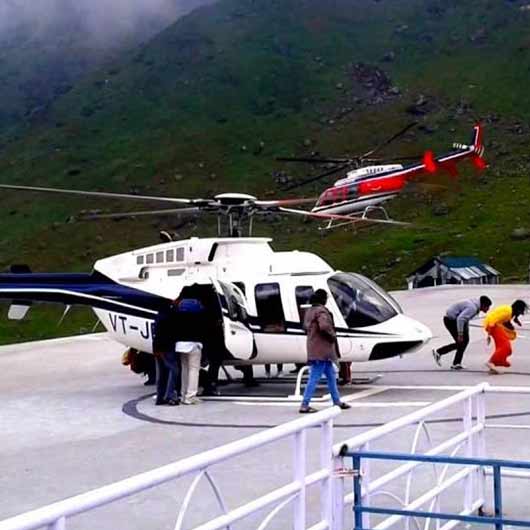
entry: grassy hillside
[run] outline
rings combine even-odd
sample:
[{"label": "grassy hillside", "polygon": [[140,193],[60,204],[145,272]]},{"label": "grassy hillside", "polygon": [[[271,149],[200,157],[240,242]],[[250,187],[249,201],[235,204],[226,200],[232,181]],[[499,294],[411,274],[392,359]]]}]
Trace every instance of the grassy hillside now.
[{"label": "grassy hillside", "polygon": [[[419,152],[428,147],[440,152],[454,141],[466,141],[477,118],[483,120],[491,168],[481,175],[466,171],[457,182],[442,176],[437,179],[447,190],[435,193],[417,190],[389,205],[393,216],[414,222],[414,229],[369,228],[356,233],[347,228],[323,235],[314,223],[273,219],[258,225],[258,235],[275,235],[277,248],[301,248],[317,251],[338,268],[365,272],[389,288],[403,287],[405,275],[434,254],[442,252],[480,256],[512,280],[525,278],[529,257],[528,242],[511,239],[514,228],[530,228],[528,154],[530,100],[526,95],[530,72],[529,13],[520,9],[522,2],[404,0],[311,2],[302,0],[224,0],[188,15],[119,62],[91,75],[58,100],[42,119],[8,138],[0,162],[3,182],[186,196],[208,196],[221,191],[239,191],[269,197],[281,195],[273,172],[281,170],[302,176],[302,168],[285,168],[274,162],[274,156],[315,151],[338,155],[366,151],[413,119],[421,125],[389,150],[399,155]],[[214,234],[213,221],[160,219],[91,223],[65,223],[65,219],[83,209],[131,210],[140,205],[5,193],[0,219],[4,229],[0,241],[0,266],[23,261],[37,270],[88,270],[96,258],[156,241],[158,229],[175,227],[180,236]],[[297,192],[309,196],[316,194],[326,182]],[[2,329],[3,340],[12,340],[12,327]]]}]

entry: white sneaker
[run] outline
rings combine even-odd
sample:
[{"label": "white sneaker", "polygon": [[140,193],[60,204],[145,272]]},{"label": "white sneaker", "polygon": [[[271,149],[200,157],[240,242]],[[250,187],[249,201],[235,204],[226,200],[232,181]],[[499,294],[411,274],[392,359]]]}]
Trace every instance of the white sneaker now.
[{"label": "white sneaker", "polygon": [[433,357],[436,364],[440,367],[442,367],[441,359],[441,355],[438,353],[436,349],[433,349],[432,352]]},{"label": "white sneaker", "polygon": [[181,403],[184,405],[195,405],[200,403],[202,401],[198,398],[196,397],[192,397],[190,398],[184,398]]},{"label": "white sneaker", "polygon": [[285,376],[284,372],[282,371],[278,371],[277,376],[279,378],[281,378]]}]

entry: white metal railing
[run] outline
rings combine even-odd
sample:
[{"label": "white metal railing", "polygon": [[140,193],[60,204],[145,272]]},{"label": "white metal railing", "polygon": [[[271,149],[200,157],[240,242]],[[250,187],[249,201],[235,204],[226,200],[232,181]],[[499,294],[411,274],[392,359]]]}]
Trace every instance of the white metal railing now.
[{"label": "white metal railing", "polygon": [[[371,452],[374,442],[412,425],[416,427],[409,454],[417,454],[420,435],[424,432],[429,448],[423,454],[427,456],[449,455],[453,457],[462,452],[461,456],[486,459],[485,433],[490,429],[529,430],[530,426],[486,422],[486,394],[530,394],[530,387],[496,387],[481,383],[386,424],[334,445],[334,467],[337,477],[334,490],[334,530],[343,530],[346,526],[344,521],[345,507],[353,507],[354,497],[352,489],[345,490],[347,478],[351,478],[343,456],[345,452]],[[428,506],[428,511],[440,510],[440,495],[461,482],[465,486],[460,515],[469,515],[485,505],[486,478],[493,471],[482,466],[468,465],[448,477],[449,463],[439,472],[436,464],[432,464],[434,483],[432,487],[415,499],[411,501],[411,489],[413,473],[418,467],[426,464],[419,461],[402,462],[395,468],[377,477],[372,477],[374,469],[370,469],[371,459],[365,458],[361,467],[362,484],[361,491],[362,505],[369,506],[371,497],[386,496],[398,502],[403,510],[413,511]],[[461,431],[434,446],[427,425],[434,415],[458,405],[463,405]],[[403,515],[392,515],[375,525],[371,525],[369,514],[363,514],[363,528],[373,528],[377,530],[387,530],[403,519]],[[406,477],[404,496],[384,489],[401,477]],[[530,472],[512,469],[503,469],[502,477],[530,479]],[[436,520],[436,530],[450,530],[459,525],[460,521],[448,521],[442,526]],[[421,524],[414,518],[405,517],[404,528],[408,530],[411,519],[419,530]],[[431,519],[426,518],[423,530],[429,530]]]},{"label": "white metal railing", "polygon": [[[485,394],[490,388],[487,383],[482,383],[383,425],[358,435],[334,446],[334,469],[342,471],[335,482],[334,499],[334,523],[333,530],[344,530],[344,507],[353,507],[354,497],[353,490],[345,491],[347,477],[346,464],[343,454],[347,451],[370,451],[374,442],[409,426],[416,426],[410,454],[416,453],[420,436],[423,431],[431,448],[424,453],[431,456],[446,454],[449,450],[453,456],[463,449],[466,456],[485,456],[484,432],[485,428]],[[380,496],[388,496],[399,502],[405,510],[416,510],[430,503],[430,507],[439,507],[439,498],[442,493],[460,482],[466,486],[461,515],[468,515],[484,504],[484,489],[485,473],[476,466],[469,466],[447,477],[448,465],[439,473],[433,464],[434,486],[415,500],[411,500],[411,489],[413,472],[420,466],[421,462],[406,462],[376,478],[372,478],[371,461],[364,458],[361,470],[363,486],[361,492],[363,505],[369,506],[371,497]],[[426,422],[436,414],[460,404],[464,404],[462,431],[433,447]],[[404,517],[397,515],[388,517],[373,528],[368,514],[363,514],[363,527],[379,530],[387,530]],[[405,495],[401,496],[383,489],[396,480],[406,475]],[[450,530],[460,523],[455,521],[450,521],[438,530]],[[405,530],[409,529],[408,517],[405,521]],[[428,530],[430,521],[425,522],[425,530]],[[414,520],[417,530],[420,524]]]},{"label": "white metal railing", "polygon": [[[306,487],[320,483],[320,521],[312,526],[310,530],[325,530],[331,528],[332,508],[332,475],[333,419],[342,411],[337,407],[332,407],[318,413],[261,432],[248,437],[171,464],[161,467],[23,514],[0,522],[0,530],[30,530],[46,527],[50,530],[65,530],[69,518],[92,510],[185,476],[196,475],[183,501],[176,519],[175,530],[181,530],[185,519],[186,513],[196,488],[203,477],[207,479],[223,513],[198,526],[195,530],[216,530],[222,528],[230,529],[232,524],[267,507],[274,507],[260,525],[258,530],[264,530],[276,515],[288,505],[292,504],[294,530],[306,530]],[[221,492],[210,471],[211,466],[272,443],[289,437],[293,438],[293,481],[229,511],[224,501]],[[306,434],[310,428],[320,428],[320,468],[311,474],[307,474],[306,457]]]},{"label": "white metal railing", "polygon": [[[415,427],[411,448],[408,454],[417,455],[421,436],[426,438],[429,448],[422,454],[431,457],[445,455],[456,456],[460,451],[464,457],[485,459],[486,455],[485,434],[488,429],[528,429],[528,426],[486,422],[486,394],[530,394],[530,387],[493,387],[485,382],[337,444],[333,446],[333,419],[341,412],[336,406],[313,415],[284,424],[212,450],[0,522],[0,530],[30,530],[45,527],[51,530],[65,530],[69,518],[183,477],[195,475],[183,499],[175,523],[175,530],[182,530],[188,510],[198,485],[203,479],[208,481],[222,513],[194,528],[200,530],[232,529],[232,524],[265,508],[272,508],[256,529],[265,530],[279,513],[291,505],[294,530],[307,530],[307,518],[306,489],[313,484],[320,484],[320,520],[308,530],[342,530],[352,526],[344,523],[345,507],[351,507],[355,500],[351,487],[346,490],[346,478],[351,478],[351,468],[346,467],[345,451],[371,452],[374,443],[389,435],[396,439],[395,433],[407,427]],[[427,506],[429,512],[440,511],[440,495],[461,482],[464,486],[461,510],[458,515],[470,515],[485,504],[486,478],[489,470],[480,465],[466,465],[449,476],[450,465],[428,464],[412,460],[398,463],[396,468],[374,477],[376,469],[370,469],[370,458],[363,458],[361,467],[362,485],[360,492],[363,506],[370,506],[370,500],[377,496],[385,496],[398,502],[404,510],[415,511]],[[291,481],[235,508],[229,509],[223,498],[221,489],[213,478],[211,467],[253,450],[286,438],[293,438],[293,476]],[[441,418],[436,415],[456,406],[462,406],[461,431],[434,445],[429,429],[429,422]],[[320,461],[318,469],[310,474],[307,470],[307,430],[318,427],[320,434]],[[433,486],[414,499],[411,498],[413,474],[422,465],[432,465]],[[403,519],[405,530],[410,530],[410,522],[414,523],[416,530],[421,530],[418,519],[393,514],[372,527],[376,530],[387,530]],[[530,472],[506,469],[502,475],[515,478],[530,478]],[[386,489],[399,478],[405,478],[404,494]],[[460,523],[451,519],[442,526],[436,521],[436,530],[451,530]],[[372,528],[368,514],[363,515],[363,528]],[[427,518],[422,529],[429,530],[431,520]]]}]

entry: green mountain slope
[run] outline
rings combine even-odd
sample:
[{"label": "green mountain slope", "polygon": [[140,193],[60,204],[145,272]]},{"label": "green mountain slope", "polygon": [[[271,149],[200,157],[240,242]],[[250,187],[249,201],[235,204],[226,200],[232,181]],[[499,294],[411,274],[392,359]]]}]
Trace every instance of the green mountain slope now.
[{"label": "green mountain slope", "polygon": [[33,6],[25,2],[6,2],[0,6],[0,101],[0,140],[3,132],[23,121],[31,124],[40,119],[46,112],[50,103],[71,90],[74,84],[84,76],[118,58],[125,51],[133,48],[150,39],[173,21],[196,7],[210,2],[210,0],[155,0],[150,7],[134,7],[122,3],[107,5],[105,9],[101,9],[102,2],[72,2],[68,0],[42,0]]},{"label": "green mountain slope", "polygon": [[[530,227],[527,141],[530,100],[527,95],[530,62],[528,32],[530,12],[521,9],[523,2],[394,0],[337,0],[321,3],[304,0],[225,0],[187,16],[126,57],[74,86],[36,123],[10,137],[4,146],[0,169],[3,181],[128,192],[135,191],[182,196],[205,196],[224,191],[248,192],[264,197],[281,195],[274,172],[287,169],[274,162],[274,156],[313,151],[341,155],[369,150],[414,118],[421,125],[391,149],[400,155],[447,148],[452,141],[466,141],[477,118],[484,122],[490,169],[480,176],[469,170],[456,183],[441,175],[438,181],[448,189],[436,193],[419,190],[389,205],[392,215],[415,224],[411,230],[371,228],[354,234],[349,228],[323,235],[315,224],[272,218],[258,226],[259,235],[275,235],[278,248],[296,247],[317,251],[338,268],[363,271],[389,287],[403,287],[405,275],[434,253],[447,252],[483,257],[509,278],[525,278],[529,255],[527,243],[511,239],[513,229]],[[214,222],[201,219],[65,223],[65,219],[82,209],[134,209],[136,205],[4,193],[0,258],[2,265],[24,261],[36,269],[87,270],[95,258],[156,241],[157,229],[176,227],[180,236],[214,234]],[[326,183],[297,192],[313,197]],[[302,168],[288,169],[290,177],[303,176]]]}]

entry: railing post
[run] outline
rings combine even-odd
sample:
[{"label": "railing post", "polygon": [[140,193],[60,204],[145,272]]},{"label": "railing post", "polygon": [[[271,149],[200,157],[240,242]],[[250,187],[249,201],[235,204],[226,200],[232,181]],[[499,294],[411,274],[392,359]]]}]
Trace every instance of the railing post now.
[{"label": "railing post", "polygon": [[354,474],[353,481],[354,505],[353,503],[354,517],[354,530],[363,530],[363,514],[362,510],[363,504],[362,494],[361,473],[361,459],[358,455],[351,458],[353,461],[352,466]]},{"label": "railing post", "polygon": [[[365,488],[365,495],[362,501],[362,505],[367,506],[371,506],[369,489],[370,481],[370,475],[371,459],[364,459],[361,468],[359,472],[361,476],[359,478],[361,482],[361,477]],[[371,528],[370,521],[370,513],[364,513],[362,519],[362,526],[365,528]],[[370,444],[371,443],[367,442],[359,448],[359,451],[364,452],[370,451]]]},{"label": "railing post", "polygon": [[[501,466],[497,464],[493,464],[493,476],[494,498],[494,512],[496,518],[502,518],[502,494],[501,471]],[[503,525],[502,521],[495,524],[496,530],[503,530]]]},{"label": "railing post", "polygon": [[[482,459],[486,458],[485,428],[486,424],[486,392],[482,392],[476,395],[477,411],[477,424],[482,425],[482,430],[477,435],[476,442],[476,456]],[[486,471],[484,467],[477,468],[477,478],[478,482],[477,487],[478,497],[485,502],[486,482]]]},{"label": "railing post", "polygon": [[306,466],[306,430],[304,429],[294,434],[294,456],[293,460],[294,464],[294,480],[298,482],[300,486],[300,490],[294,502],[293,525],[293,530],[306,530],[306,490],[305,486]]},{"label": "railing post", "polygon": [[343,530],[344,526],[344,498],[345,494],[344,487],[345,478],[336,472],[344,469],[344,457],[340,456],[336,456],[333,461],[333,473],[337,473],[337,475],[333,477],[333,499],[332,530]]},{"label": "railing post", "polygon": [[320,463],[321,469],[325,469],[329,472],[329,476],[321,482],[321,521],[326,522],[330,530],[332,527],[333,493],[333,456],[332,452],[333,444],[333,420],[330,419],[321,425],[320,456]]},{"label": "railing post", "polygon": [[[464,430],[467,435],[465,451],[465,455],[468,457],[473,457],[473,434],[470,432],[473,426],[473,404],[472,397],[470,397],[465,400],[464,405],[463,426]],[[464,505],[464,510],[470,511],[473,503],[473,477],[474,473],[471,473],[466,477],[465,482]]]}]

